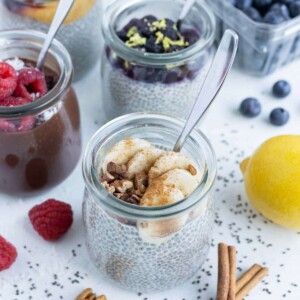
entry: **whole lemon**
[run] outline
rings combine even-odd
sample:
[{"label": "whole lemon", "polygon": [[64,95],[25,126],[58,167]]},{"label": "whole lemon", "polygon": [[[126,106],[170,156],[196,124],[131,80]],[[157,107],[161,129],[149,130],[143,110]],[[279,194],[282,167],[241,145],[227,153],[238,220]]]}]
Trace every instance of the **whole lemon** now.
[{"label": "whole lemon", "polygon": [[276,223],[291,229],[300,230],[300,135],[287,135],[285,136],[278,136],[270,139],[263,143],[250,158],[245,159],[240,165],[244,178],[246,192],[253,206],[266,217]]}]

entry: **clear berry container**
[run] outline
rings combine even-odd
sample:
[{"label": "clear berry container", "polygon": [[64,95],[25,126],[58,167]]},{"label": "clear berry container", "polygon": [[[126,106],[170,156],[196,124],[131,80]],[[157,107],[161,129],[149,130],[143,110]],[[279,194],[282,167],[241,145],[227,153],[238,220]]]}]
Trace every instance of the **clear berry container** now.
[{"label": "clear berry container", "polygon": [[[0,192],[23,197],[43,191],[60,183],[72,172],[80,158],[81,150],[80,116],[76,94],[71,86],[73,70],[70,56],[62,44],[54,40],[47,55],[43,71],[49,80],[53,81],[53,88],[44,96],[28,104],[14,107],[0,107]],[[42,44],[46,36],[42,33],[36,31],[22,30],[0,32],[0,60],[5,60],[17,57],[25,61],[36,62]]]},{"label": "clear berry container", "polygon": [[132,18],[141,18],[147,15],[153,15],[159,19],[166,18],[176,21],[184,4],[184,0],[118,0],[111,2],[104,13],[102,26],[105,42],[105,49],[102,56],[101,71],[102,87],[104,98],[104,108],[108,119],[129,113],[146,111],[167,113],[183,118],[187,117],[199,92],[209,67],[213,53],[213,45],[215,30],[215,21],[213,13],[208,6],[201,1],[197,1],[185,19],[185,24],[199,32],[200,38],[196,43],[180,51],[169,53],[149,53],[130,48],[117,36],[116,32],[125,26]]},{"label": "clear berry container", "polygon": [[212,8],[217,17],[218,22],[217,39],[220,39],[224,31],[229,28],[237,32],[240,36],[238,53],[236,61],[239,66],[245,70],[256,75],[266,76],[283,66],[291,62],[300,55],[300,16],[278,25],[267,24],[256,22],[251,19],[243,12],[232,5],[229,0],[211,0],[207,2]]},{"label": "clear berry container", "polygon": [[179,285],[193,276],[203,264],[208,254],[214,218],[214,205],[213,186],[216,175],[216,162],[213,150],[207,139],[198,129],[194,129],[184,146],[182,152],[193,159],[198,169],[203,171],[202,181],[193,193],[186,198],[173,204],[159,207],[149,207],[133,205],[116,198],[106,191],[99,181],[99,174],[104,158],[113,145],[127,137],[145,139],[157,147],[167,150],[173,147],[184,125],[184,121],[164,115],[141,113],[136,113],[117,118],[103,126],[92,138],[87,146],[83,160],[83,173],[86,185],[83,207],[83,218],[86,235],[86,240],[89,253],[92,260],[102,275],[125,289],[142,292],[147,292],[166,289]]},{"label": "clear berry container", "polygon": [[[71,56],[74,67],[74,72],[75,80],[82,78],[97,62],[100,58],[100,54],[99,50],[101,46],[100,39],[101,34],[100,25],[100,9],[99,4],[100,0],[76,0],[64,23],[55,37],[64,44]],[[32,29],[40,31],[47,32],[55,13],[59,0],[0,0],[0,29]]]}]

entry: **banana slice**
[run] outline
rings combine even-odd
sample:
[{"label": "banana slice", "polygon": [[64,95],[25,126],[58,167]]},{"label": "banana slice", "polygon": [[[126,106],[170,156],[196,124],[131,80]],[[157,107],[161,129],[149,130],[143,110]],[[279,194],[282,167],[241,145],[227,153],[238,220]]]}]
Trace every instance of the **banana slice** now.
[{"label": "banana slice", "polygon": [[153,147],[148,141],[141,139],[133,139],[129,138],[121,141],[114,145],[108,153],[105,158],[102,167],[104,174],[107,170],[107,165],[109,162],[113,162],[117,164],[118,165],[125,164],[139,151],[144,149]]},{"label": "banana slice", "polygon": [[164,152],[165,151],[156,148],[154,147],[150,147],[152,148],[147,148],[136,152],[132,159],[129,161],[127,165],[129,174],[131,179],[135,174],[142,172],[148,173],[149,170],[154,163],[160,155],[161,156]]},{"label": "banana slice", "polygon": [[175,169],[183,169],[189,171],[191,175],[193,175],[196,179],[198,183],[201,181],[202,173],[201,175],[199,171],[195,165],[194,161],[191,159],[180,153],[174,152],[166,152],[158,158],[150,169],[148,174],[149,176],[149,180],[150,182],[154,179],[160,176],[170,170]]}]

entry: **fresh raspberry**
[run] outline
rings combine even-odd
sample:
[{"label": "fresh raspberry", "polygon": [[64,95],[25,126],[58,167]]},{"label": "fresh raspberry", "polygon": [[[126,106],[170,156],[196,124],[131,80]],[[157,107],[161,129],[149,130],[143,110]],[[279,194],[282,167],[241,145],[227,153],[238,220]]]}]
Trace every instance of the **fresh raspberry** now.
[{"label": "fresh raspberry", "polygon": [[47,92],[48,91],[45,79],[44,73],[36,69],[32,68],[25,68],[21,70],[20,69],[18,76],[17,85],[13,94],[14,96],[21,97],[33,101],[44,96]]},{"label": "fresh raspberry", "polygon": [[[0,120],[0,131],[5,132],[27,131],[33,128],[35,120],[35,117],[31,116],[26,116],[28,117],[24,117],[17,120],[10,120],[8,119],[4,120]],[[30,103],[31,103],[31,101],[27,99],[19,97],[15,97],[11,96],[1,100],[0,101],[0,107],[14,107],[24,105]]]},{"label": "fresh raspberry", "polygon": [[56,240],[66,233],[72,224],[73,220],[73,214],[71,206],[69,204],[53,199],[49,199],[41,204],[33,207],[29,212],[29,217],[32,224],[34,228],[45,240],[52,241]]},{"label": "fresh raspberry", "polygon": [[2,271],[9,268],[14,262],[16,259],[17,255],[17,251],[15,247],[9,242],[0,235],[0,271]]},{"label": "fresh raspberry", "polygon": [[4,62],[0,62],[0,99],[3,99],[10,96],[14,91],[17,85],[17,74],[13,67],[8,64]]}]

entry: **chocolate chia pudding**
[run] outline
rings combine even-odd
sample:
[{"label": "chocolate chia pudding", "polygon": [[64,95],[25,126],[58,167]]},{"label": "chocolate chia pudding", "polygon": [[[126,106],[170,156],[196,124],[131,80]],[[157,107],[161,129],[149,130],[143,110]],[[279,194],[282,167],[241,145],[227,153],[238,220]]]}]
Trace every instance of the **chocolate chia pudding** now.
[{"label": "chocolate chia pudding", "polygon": [[[75,79],[77,80],[81,78],[93,67],[100,56],[99,50],[101,45],[100,40],[100,30],[95,28],[100,27],[100,10],[98,0],[76,0],[74,5],[64,23],[58,32],[56,38],[61,41],[68,50],[72,58],[74,69]],[[0,2],[0,29],[18,29],[22,28],[27,29],[29,28],[44,32],[48,32],[49,28],[57,6],[58,1],[53,1],[47,0],[42,2],[25,0],[4,0]]]},{"label": "chocolate chia pudding", "polygon": [[[93,261],[102,274],[125,289],[146,292],[167,289],[182,283],[192,277],[205,261],[208,252],[213,224],[214,201],[213,194],[208,187],[213,183],[209,158],[206,165],[204,151],[206,141],[200,139],[196,141],[204,148],[200,151],[188,147],[188,153],[176,153],[169,150],[177,133],[177,126],[173,127],[175,120],[169,117],[147,114],[138,114],[126,116],[113,121],[98,131],[90,143],[84,157],[84,174],[87,185],[84,197],[83,214],[88,250]],[[114,132],[114,136],[104,142],[102,137],[110,132]],[[122,140],[127,133],[135,137]],[[117,125],[119,125],[120,134],[116,136]],[[174,135],[166,135],[171,130]],[[201,189],[205,186],[205,194]]]},{"label": "chocolate chia pudding", "polygon": [[[41,72],[35,68],[36,62],[30,57],[13,57],[0,60],[0,142],[2,146],[0,150],[0,192],[25,196],[55,186],[66,178],[76,166],[81,152],[80,117],[76,94],[70,86],[72,71],[70,58],[62,61],[66,62],[64,66],[54,64],[53,57],[46,61],[46,65]],[[21,41],[27,33],[11,31],[2,34],[6,35],[19,36]],[[34,33],[30,32],[29,36],[34,37]],[[21,48],[24,53],[26,53],[26,48]],[[3,53],[10,53],[11,49]],[[61,45],[54,42],[55,46]]]},{"label": "chocolate chia pudding", "polygon": [[[104,108],[109,119],[128,113],[143,111],[167,113],[179,117],[187,118],[203,83],[211,62],[213,51],[213,41],[215,21],[211,12],[206,6],[196,4],[184,22],[179,27],[174,21],[179,13],[182,4],[181,0],[170,3],[170,0],[158,1],[154,0],[147,2],[143,0],[137,2],[132,1],[124,7],[122,1],[116,1],[108,7],[104,15],[103,26],[104,37],[106,43],[101,65],[102,87],[105,98]],[[165,11],[166,15],[161,17],[161,11]],[[167,6],[171,9],[164,10]]]}]

